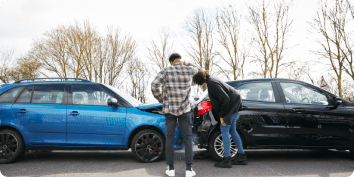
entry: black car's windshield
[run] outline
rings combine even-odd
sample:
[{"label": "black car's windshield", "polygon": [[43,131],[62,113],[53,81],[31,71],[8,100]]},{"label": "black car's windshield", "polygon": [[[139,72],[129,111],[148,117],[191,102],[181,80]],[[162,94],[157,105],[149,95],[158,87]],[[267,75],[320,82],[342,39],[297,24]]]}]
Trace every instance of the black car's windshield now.
[{"label": "black car's windshield", "polygon": [[133,97],[123,92],[116,88],[109,85],[106,85],[105,83],[106,88],[107,87],[116,93],[131,104],[134,108],[135,107],[142,105],[142,103]]}]

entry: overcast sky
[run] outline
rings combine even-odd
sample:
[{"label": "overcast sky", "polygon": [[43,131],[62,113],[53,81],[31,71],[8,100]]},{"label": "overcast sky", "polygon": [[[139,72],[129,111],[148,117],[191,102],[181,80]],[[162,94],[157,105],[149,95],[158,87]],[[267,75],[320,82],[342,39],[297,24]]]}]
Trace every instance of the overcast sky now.
[{"label": "overcast sky", "polygon": [[[160,29],[164,28],[168,28],[176,33],[177,43],[184,39],[181,32],[183,32],[182,26],[187,16],[191,14],[196,8],[209,8],[213,9],[225,5],[231,5],[237,9],[242,13],[247,14],[246,3],[250,1],[244,0],[165,0],[0,0],[0,48],[7,48],[16,47],[16,55],[23,55],[29,50],[34,39],[40,38],[44,33],[61,25],[66,25],[71,24],[76,20],[80,21],[87,19],[99,29],[102,33],[106,32],[107,26],[119,27],[123,32],[128,33],[137,40],[141,50],[146,41],[156,38]],[[297,46],[288,52],[292,59],[302,59],[311,60],[316,58],[309,51],[314,46],[309,37],[312,35],[308,33],[308,22],[314,17],[317,6],[317,0],[294,0],[291,17],[294,19],[294,24],[292,29],[291,46]],[[242,29],[246,31],[252,31],[246,26]],[[144,58],[143,52],[138,54]],[[185,51],[176,51],[183,54]]]},{"label": "overcast sky", "polygon": [[107,26],[119,26],[123,31],[128,32],[139,41],[147,39],[153,34],[157,33],[159,29],[168,27],[179,30],[186,16],[191,13],[194,9],[202,7],[214,7],[220,5],[220,1],[204,1],[182,0],[175,1],[169,0],[104,0],[5,0],[0,7],[0,40],[3,45],[16,45],[19,50],[24,51],[29,49],[32,39],[40,37],[44,32],[61,25],[69,24],[77,20],[88,19],[101,30],[105,30]]},{"label": "overcast sky", "polygon": [[[41,37],[43,33],[52,29],[60,25],[67,25],[74,22],[74,20],[82,21],[84,19],[89,19],[91,23],[98,27],[101,31],[105,31],[108,26],[120,27],[124,32],[128,32],[139,42],[144,42],[157,35],[160,28],[170,28],[179,35],[185,19],[189,15],[197,8],[214,8],[219,6],[231,4],[241,10],[245,7],[247,0],[208,0],[134,0],[0,0],[1,3],[0,8],[0,46],[10,47],[15,46],[18,54],[22,54],[29,50],[33,39]],[[302,44],[301,47],[307,47],[306,43],[302,43],[306,38],[306,21],[310,21],[314,14],[317,0],[295,0],[293,8],[294,27],[293,27],[295,43]]]}]

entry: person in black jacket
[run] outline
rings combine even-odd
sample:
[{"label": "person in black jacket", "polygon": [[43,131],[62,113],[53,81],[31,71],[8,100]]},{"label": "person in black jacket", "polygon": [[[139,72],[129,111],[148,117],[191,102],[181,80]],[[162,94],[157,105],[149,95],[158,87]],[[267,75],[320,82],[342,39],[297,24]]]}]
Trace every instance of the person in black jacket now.
[{"label": "person in black jacket", "polygon": [[[246,165],[247,157],[243,150],[241,139],[239,135],[236,130],[236,119],[239,111],[242,107],[242,100],[240,94],[234,88],[217,78],[209,75],[207,71],[199,70],[197,74],[193,76],[193,83],[200,85],[206,83],[207,85],[209,97],[213,107],[220,117],[220,129],[222,134],[224,150],[224,156],[222,161],[214,165],[214,167],[231,168],[231,164],[236,165]],[[231,159],[230,150],[230,133],[238,149],[238,152],[235,158]]]}]

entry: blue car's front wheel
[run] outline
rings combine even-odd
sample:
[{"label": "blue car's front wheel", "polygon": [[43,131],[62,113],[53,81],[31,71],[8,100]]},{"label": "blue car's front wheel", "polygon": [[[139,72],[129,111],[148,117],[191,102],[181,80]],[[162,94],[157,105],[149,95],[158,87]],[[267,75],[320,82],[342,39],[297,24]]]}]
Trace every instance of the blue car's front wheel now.
[{"label": "blue car's front wheel", "polygon": [[147,163],[150,162],[155,162],[159,160],[163,156],[164,150],[164,140],[162,136],[159,132],[150,129],[146,129],[139,132],[135,135],[131,143],[131,146],[132,152],[134,156],[138,161]]}]

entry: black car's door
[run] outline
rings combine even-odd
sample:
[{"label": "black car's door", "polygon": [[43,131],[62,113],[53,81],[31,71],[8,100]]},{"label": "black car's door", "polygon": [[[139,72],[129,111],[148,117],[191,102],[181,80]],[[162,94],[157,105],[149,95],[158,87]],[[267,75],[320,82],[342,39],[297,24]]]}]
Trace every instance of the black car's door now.
[{"label": "black car's door", "polygon": [[348,130],[350,125],[345,122],[343,117],[337,111],[328,109],[333,106],[329,97],[328,93],[311,85],[300,82],[277,82],[281,95],[282,101],[284,105],[286,113],[288,125],[288,131],[289,137],[288,141],[289,145],[296,146],[343,146],[347,145],[349,135]]},{"label": "black car's door", "polygon": [[237,122],[237,126],[241,126],[240,130],[245,131],[243,134],[247,141],[252,141],[247,143],[248,145],[261,146],[282,146],[287,145],[286,123],[286,119],[282,116],[282,112],[284,109],[279,96],[275,82],[270,80],[268,81],[246,82],[235,86],[236,89],[240,94],[242,98],[242,104],[244,111],[239,111],[239,118]]},{"label": "black car's door", "polygon": [[319,143],[320,146],[325,146],[336,147],[341,146],[341,147],[345,146],[349,146],[353,147],[354,141],[354,104],[341,104],[335,109],[326,109],[319,117],[320,126],[321,128],[320,133],[321,137]]}]

